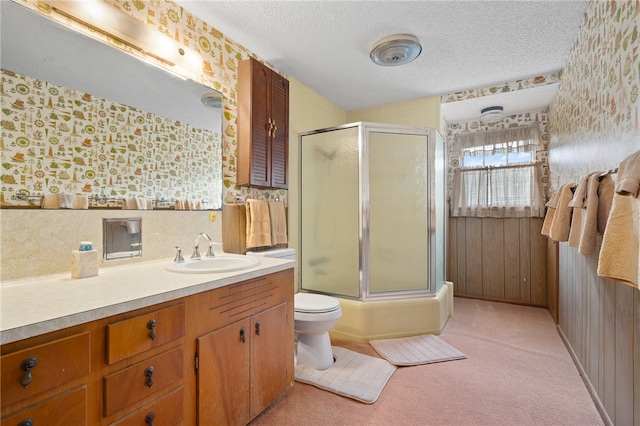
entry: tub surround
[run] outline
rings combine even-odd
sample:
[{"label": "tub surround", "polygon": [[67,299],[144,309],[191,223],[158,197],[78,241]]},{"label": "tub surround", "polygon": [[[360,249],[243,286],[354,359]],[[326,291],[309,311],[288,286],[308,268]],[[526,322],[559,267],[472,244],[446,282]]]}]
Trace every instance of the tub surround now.
[{"label": "tub surround", "polygon": [[177,299],[242,281],[293,268],[295,261],[261,257],[259,266],[245,270],[211,274],[179,274],[164,270],[164,265],[172,259],[159,260],[100,269],[98,276],[82,279],[72,279],[69,273],[45,276],[2,283],[0,344],[4,344],[130,311]]},{"label": "tub surround", "polygon": [[374,300],[362,301],[339,298],[342,310],[342,318],[330,332],[331,338],[360,343],[367,343],[371,340],[403,337],[422,334],[441,334],[448,320],[453,313],[453,283],[447,282],[438,291],[434,297],[386,300],[378,301]]}]

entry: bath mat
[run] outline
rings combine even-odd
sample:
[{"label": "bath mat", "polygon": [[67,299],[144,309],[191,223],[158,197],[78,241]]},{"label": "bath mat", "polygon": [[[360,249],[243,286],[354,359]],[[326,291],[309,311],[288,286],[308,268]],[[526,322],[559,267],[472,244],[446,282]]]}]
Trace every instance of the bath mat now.
[{"label": "bath mat", "polygon": [[396,366],[408,366],[439,362],[462,359],[466,358],[466,355],[436,336],[427,334],[429,335],[423,335],[400,338],[377,340],[373,340],[368,343],[384,358]]},{"label": "bath mat", "polygon": [[364,403],[371,404],[377,400],[389,379],[395,371],[397,367],[382,359],[365,355],[340,347],[332,346],[333,353],[336,360],[334,364],[326,370],[318,371],[306,365],[296,365],[295,370],[295,380],[300,382],[309,384],[317,387]]}]

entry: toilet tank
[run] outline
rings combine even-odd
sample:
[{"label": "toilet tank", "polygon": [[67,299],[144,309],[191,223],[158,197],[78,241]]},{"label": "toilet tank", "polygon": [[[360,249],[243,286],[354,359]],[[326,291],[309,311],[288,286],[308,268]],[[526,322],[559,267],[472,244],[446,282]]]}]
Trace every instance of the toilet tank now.
[{"label": "toilet tank", "polygon": [[245,255],[260,256],[278,258],[286,259],[291,260],[296,260],[296,256],[295,249],[291,248],[281,248],[279,249],[275,249],[259,251],[248,251]]}]

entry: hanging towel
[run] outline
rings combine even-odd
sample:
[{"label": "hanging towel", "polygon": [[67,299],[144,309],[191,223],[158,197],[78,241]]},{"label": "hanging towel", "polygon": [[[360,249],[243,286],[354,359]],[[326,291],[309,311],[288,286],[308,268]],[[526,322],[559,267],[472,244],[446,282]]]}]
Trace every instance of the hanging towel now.
[{"label": "hanging towel", "polygon": [[609,175],[605,175],[601,180],[598,189],[598,209],[597,226],[599,235],[604,235],[609,215],[612,207],[612,203],[615,190],[615,184],[613,178]]},{"label": "hanging towel", "polygon": [[623,160],[618,169],[618,181],[615,187],[611,209],[605,230],[599,258],[598,275],[618,281],[638,289],[640,279],[640,200],[638,196],[640,192],[640,150]]},{"label": "hanging towel", "polygon": [[550,199],[546,204],[547,210],[541,233],[548,236],[555,214],[561,190],[557,189],[552,195]]},{"label": "hanging towel", "polygon": [[147,201],[145,198],[139,197],[137,198],[135,198],[135,208],[139,210],[147,210]]},{"label": "hanging towel", "polygon": [[137,205],[136,200],[135,198],[124,198],[123,201],[123,209],[133,210],[137,208],[136,205]]},{"label": "hanging towel", "polygon": [[59,207],[57,194],[45,194],[43,197],[41,207],[45,209],[58,209]]},{"label": "hanging towel", "polygon": [[185,200],[182,200],[179,199],[175,200],[175,210],[185,210],[187,206],[185,206]]},{"label": "hanging towel", "polygon": [[596,251],[597,241],[597,233],[598,201],[598,194],[599,180],[601,172],[596,172],[589,175],[587,184],[586,199],[584,204],[585,208],[583,214],[582,225],[580,233],[580,242],[578,250],[581,254],[586,255],[591,254]]},{"label": "hanging towel", "polygon": [[616,193],[613,198],[612,207],[604,235],[598,263],[598,275],[603,277],[612,279],[633,287],[638,288],[639,283],[640,257],[640,199],[632,196]]},{"label": "hanging towel", "polygon": [[283,202],[279,201],[269,201],[268,204],[271,223],[271,237],[273,245],[280,244],[287,244],[288,240],[287,235],[287,228],[285,207]]},{"label": "hanging towel", "polygon": [[564,185],[559,189],[560,193],[557,204],[556,210],[549,231],[549,237],[556,241],[566,241],[568,240],[571,221],[571,209],[568,204],[573,197],[572,188],[576,185],[572,183]]},{"label": "hanging towel", "polygon": [[73,194],[59,194],[57,195],[59,208],[64,209],[70,209],[72,208],[73,200]]},{"label": "hanging towel", "polygon": [[72,208],[75,209],[88,209],[89,202],[88,200],[88,196],[83,194],[78,194],[80,195],[74,195],[72,199]]},{"label": "hanging towel", "polygon": [[269,213],[269,207],[267,201],[255,200],[246,200],[246,236],[247,240],[246,247],[250,248],[268,246],[272,246],[271,233],[271,221]]},{"label": "hanging towel", "polygon": [[590,175],[587,175],[582,178],[575,191],[572,199],[569,205],[572,209],[572,217],[568,243],[570,247],[578,248],[580,244],[580,239],[583,223],[583,217],[588,179]]}]

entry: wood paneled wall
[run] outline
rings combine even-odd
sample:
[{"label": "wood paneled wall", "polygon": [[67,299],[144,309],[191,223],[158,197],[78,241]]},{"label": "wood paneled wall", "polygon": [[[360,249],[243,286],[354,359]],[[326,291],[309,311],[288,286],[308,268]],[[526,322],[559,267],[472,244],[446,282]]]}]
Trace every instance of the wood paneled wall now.
[{"label": "wood paneled wall", "polygon": [[541,234],[543,218],[507,218],[503,219],[485,218],[449,218],[448,270],[448,280],[454,282],[454,295],[468,296],[542,306],[547,306],[547,238]]},{"label": "wood paneled wall", "polygon": [[595,393],[612,422],[617,425],[640,425],[640,291],[620,283],[597,276],[598,253],[587,256],[581,255],[576,249],[568,247],[568,243],[560,243],[559,300],[559,327]]}]

